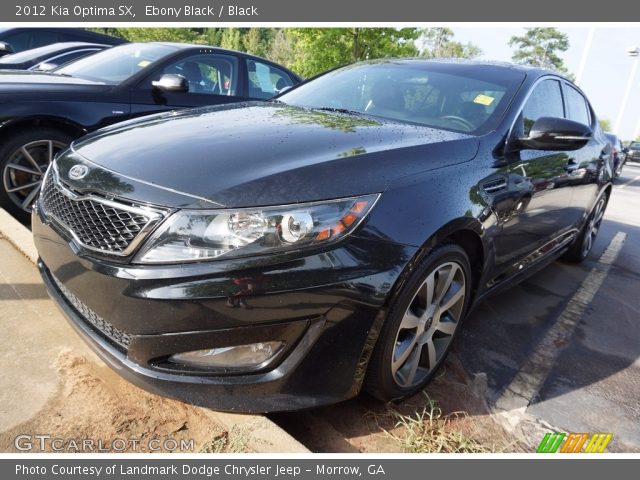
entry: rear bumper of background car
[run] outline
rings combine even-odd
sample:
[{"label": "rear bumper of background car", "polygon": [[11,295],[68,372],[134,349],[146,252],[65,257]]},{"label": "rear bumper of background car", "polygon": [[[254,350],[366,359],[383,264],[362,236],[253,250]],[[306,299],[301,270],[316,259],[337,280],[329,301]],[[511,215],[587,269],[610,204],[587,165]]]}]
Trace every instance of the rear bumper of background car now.
[{"label": "rear bumper of background car", "polygon": [[[368,356],[377,337],[377,326],[384,317],[386,301],[400,273],[415,253],[414,248],[354,237],[329,251],[255,261],[221,261],[189,265],[146,267],[112,263],[87,256],[73,248],[68,239],[45,221],[36,207],[33,217],[33,233],[40,257],[38,266],[50,294],[75,328],[106,363],[129,381],[149,391],[188,402],[227,411],[260,412],[303,409],[337,402],[357,395],[363,379]],[[195,350],[274,340],[284,341],[285,347],[265,370],[230,372],[178,367],[165,361],[171,354]]]}]

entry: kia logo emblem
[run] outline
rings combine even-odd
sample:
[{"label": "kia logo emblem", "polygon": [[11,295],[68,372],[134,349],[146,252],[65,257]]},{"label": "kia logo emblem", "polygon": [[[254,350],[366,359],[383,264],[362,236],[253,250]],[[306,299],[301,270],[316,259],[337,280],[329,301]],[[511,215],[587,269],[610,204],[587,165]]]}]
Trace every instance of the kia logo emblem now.
[{"label": "kia logo emblem", "polygon": [[87,166],[83,165],[74,165],[69,171],[69,178],[73,180],[78,180],[84,178],[87,174],[89,170]]}]

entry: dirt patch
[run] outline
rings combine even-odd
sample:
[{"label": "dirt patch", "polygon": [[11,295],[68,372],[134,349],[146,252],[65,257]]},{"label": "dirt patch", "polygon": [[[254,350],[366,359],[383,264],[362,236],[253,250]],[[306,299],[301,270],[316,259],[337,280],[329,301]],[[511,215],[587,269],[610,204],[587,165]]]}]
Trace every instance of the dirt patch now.
[{"label": "dirt patch", "polygon": [[412,451],[431,452],[465,451],[470,452],[516,452],[525,450],[522,444],[504,429],[491,414],[485,400],[486,376],[468,377],[457,356],[452,353],[437,377],[430,382],[424,392],[399,403],[384,404],[363,393],[355,399],[337,405],[308,412],[272,415],[272,419],[314,452],[337,452],[344,453],[367,452],[386,452],[391,453]]},{"label": "dirt patch", "polygon": [[[136,452],[159,451],[246,451],[246,443],[237,440],[238,432],[227,432],[216,423],[213,412],[148,393],[123,380],[106,366],[101,366],[66,350],[57,357],[55,365],[59,379],[59,388],[55,395],[40,412],[29,420],[0,435],[0,451],[11,452],[17,451],[14,441],[18,435],[48,435],[52,439],[62,439],[67,451],[77,451],[75,445],[87,452],[87,440],[92,441],[94,452],[100,446],[109,451]],[[49,441],[44,446],[34,438],[31,452],[48,451],[57,451],[61,442],[56,445]]]}]

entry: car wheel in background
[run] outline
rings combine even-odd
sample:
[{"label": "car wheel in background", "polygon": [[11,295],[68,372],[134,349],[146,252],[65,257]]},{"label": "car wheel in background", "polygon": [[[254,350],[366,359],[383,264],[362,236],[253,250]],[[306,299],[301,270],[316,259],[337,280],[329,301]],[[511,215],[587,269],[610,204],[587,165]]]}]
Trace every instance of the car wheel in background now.
[{"label": "car wheel in background", "polygon": [[44,174],[48,166],[58,152],[66,148],[73,139],[69,135],[54,129],[35,129],[33,130],[23,130],[9,138],[0,148],[0,168],[2,172],[2,184],[0,190],[0,206],[6,210],[23,223],[29,223],[31,207],[37,197]]},{"label": "car wheel in background", "polygon": [[452,244],[438,247],[429,254],[412,273],[394,302],[371,357],[364,388],[380,400],[387,401],[412,395],[422,390],[443,362],[454,338],[466,313],[470,297],[471,271],[468,257],[461,247]]}]

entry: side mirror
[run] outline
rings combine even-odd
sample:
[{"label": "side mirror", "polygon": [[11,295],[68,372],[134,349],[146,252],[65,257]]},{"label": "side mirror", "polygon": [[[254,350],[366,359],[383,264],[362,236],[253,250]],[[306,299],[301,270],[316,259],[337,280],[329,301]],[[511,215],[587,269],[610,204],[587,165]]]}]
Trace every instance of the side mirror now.
[{"label": "side mirror", "polygon": [[37,71],[48,72],[53,70],[58,67],[58,65],[51,63],[43,62],[30,69],[30,70]]},{"label": "side mirror", "polygon": [[188,82],[183,76],[175,74],[163,74],[159,80],[152,82],[152,85],[155,89],[166,92],[188,92],[189,88]]},{"label": "side mirror", "polygon": [[0,57],[14,53],[14,50],[12,46],[8,43],[4,42],[0,42]]},{"label": "side mirror", "polygon": [[528,137],[518,139],[520,146],[526,149],[561,151],[568,151],[580,149],[586,145],[591,138],[593,133],[589,127],[581,123],[562,118],[546,117],[541,117],[533,124]]},{"label": "side mirror", "polygon": [[629,153],[629,148],[627,147],[623,147],[622,152],[622,153],[626,154]]}]

